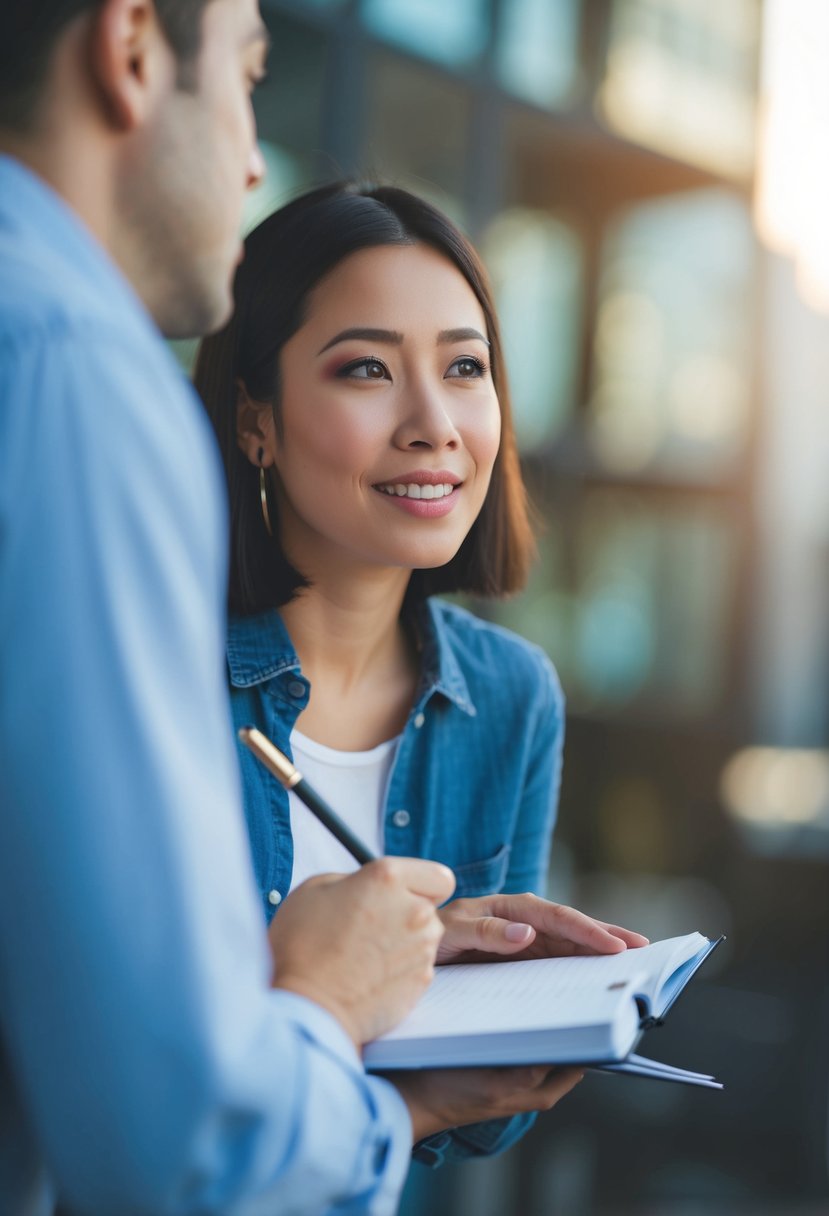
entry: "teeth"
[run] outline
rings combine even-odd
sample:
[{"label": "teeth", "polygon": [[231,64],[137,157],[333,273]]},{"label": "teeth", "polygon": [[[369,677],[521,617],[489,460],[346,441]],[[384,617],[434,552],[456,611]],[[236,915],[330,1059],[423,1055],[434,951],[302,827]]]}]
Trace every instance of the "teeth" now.
[{"label": "teeth", "polygon": [[383,492],[392,496],[405,496],[411,499],[437,499],[450,495],[454,488],[451,484],[447,483],[435,485],[427,484],[423,485],[395,483],[390,485],[384,485],[377,487]]}]

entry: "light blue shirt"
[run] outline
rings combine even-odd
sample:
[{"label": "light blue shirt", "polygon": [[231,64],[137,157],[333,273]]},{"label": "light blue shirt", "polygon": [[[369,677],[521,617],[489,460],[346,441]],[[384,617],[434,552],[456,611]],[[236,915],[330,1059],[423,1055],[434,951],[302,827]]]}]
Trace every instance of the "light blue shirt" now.
[{"label": "light blue shirt", "polygon": [[0,158],[0,1212],[36,1216],[52,1211],[56,1191],[70,1209],[95,1215],[378,1213],[393,1212],[410,1156],[411,1128],[404,1104],[391,1085],[366,1077],[348,1037],[329,1014],[298,996],[269,990],[269,957],[244,826],[224,675],[225,518],[217,462],[202,412],[130,287],[70,211],[42,183],[11,160]]}]

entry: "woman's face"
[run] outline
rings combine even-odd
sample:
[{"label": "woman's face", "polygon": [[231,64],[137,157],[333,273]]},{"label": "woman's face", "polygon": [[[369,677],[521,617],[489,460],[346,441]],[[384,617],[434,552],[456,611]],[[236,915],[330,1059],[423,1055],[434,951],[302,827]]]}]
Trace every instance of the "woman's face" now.
[{"label": "woman's face", "polygon": [[278,472],[282,543],[290,560],[310,572],[327,562],[431,569],[452,559],[482,508],[500,441],[500,410],[491,375],[484,313],[466,279],[449,261],[426,245],[373,248],[350,255],[320,283],[310,297],[307,321],[284,347],[280,358],[282,437],[269,428],[267,452]]}]

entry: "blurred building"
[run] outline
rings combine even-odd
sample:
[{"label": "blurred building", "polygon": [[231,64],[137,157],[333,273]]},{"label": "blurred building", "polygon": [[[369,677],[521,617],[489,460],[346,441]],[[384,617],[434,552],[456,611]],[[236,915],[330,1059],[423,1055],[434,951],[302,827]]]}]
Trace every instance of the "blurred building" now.
[{"label": "blurred building", "polygon": [[[483,252],[497,289],[525,472],[543,524],[538,566],[527,594],[505,605],[476,607],[544,645],[559,669],[570,702],[564,790],[550,890],[553,897],[658,937],[698,929],[729,941],[646,1049],[687,1067],[716,1071],[728,1086],[724,1094],[595,1075],[505,1158],[417,1174],[405,1201],[410,1216],[589,1216],[827,1212],[826,1133],[829,768],[826,757],[829,674],[829,346],[825,319],[801,301],[792,264],[758,242],[754,207],[763,10],[758,0],[262,0],[274,44],[269,82],[256,97],[269,180],[251,200],[250,223],[306,186],[346,174],[394,180],[434,199],[468,231]],[[814,57],[829,54],[829,29]]]}]

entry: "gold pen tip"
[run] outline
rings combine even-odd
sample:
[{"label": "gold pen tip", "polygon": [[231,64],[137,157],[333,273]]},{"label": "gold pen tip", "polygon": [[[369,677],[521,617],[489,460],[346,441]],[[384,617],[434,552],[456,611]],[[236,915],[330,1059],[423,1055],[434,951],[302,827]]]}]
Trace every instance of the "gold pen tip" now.
[{"label": "gold pen tip", "polygon": [[260,731],[256,727],[247,726],[239,729],[238,737],[248,748],[286,788],[293,788],[301,779],[301,775],[291,761]]}]

